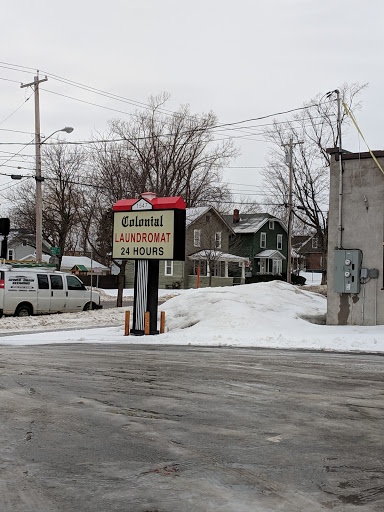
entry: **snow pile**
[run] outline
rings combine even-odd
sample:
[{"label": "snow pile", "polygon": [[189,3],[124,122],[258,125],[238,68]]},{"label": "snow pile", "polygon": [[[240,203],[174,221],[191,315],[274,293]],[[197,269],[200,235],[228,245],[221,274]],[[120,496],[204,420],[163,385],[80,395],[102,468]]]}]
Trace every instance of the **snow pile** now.
[{"label": "snow pile", "polygon": [[[49,330],[74,329],[80,329],[86,327],[102,327],[112,325],[121,325],[124,321],[125,310],[133,308],[113,308],[109,309],[72,313],[65,313],[16,318],[12,317],[4,317],[0,319],[0,335],[16,331],[24,331],[22,332]],[[0,343],[6,343],[7,339],[2,339]]]},{"label": "snow pile", "polygon": [[[92,325],[93,326],[111,324],[109,328],[48,332],[25,335],[2,337],[0,343],[17,345],[55,343],[104,343],[161,344],[285,348],[350,351],[384,352],[384,326],[369,327],[347,326],[331,326],[321,325],[326,311],[326,299],[322,296],[280,281],[222,288],[208,288],[196,290],[185,290],[158,308],[166,312],[166,334],[144,337],[124,336],[124,322],[125,308],[21,319],[0,319],[0,326],[4,327],[7,322],[25,322],[24,329],[31,330],[32,322],[42,322],[36,328],[50,328],[54,325],[58,328]],[[46,327],[50,322],[54,324]]]}]

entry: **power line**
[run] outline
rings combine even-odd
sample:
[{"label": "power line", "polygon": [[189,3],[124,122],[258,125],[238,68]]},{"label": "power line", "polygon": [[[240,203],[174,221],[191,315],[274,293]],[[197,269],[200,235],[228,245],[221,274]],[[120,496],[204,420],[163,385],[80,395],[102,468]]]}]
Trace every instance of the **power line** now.
[{"label": "power line", "polygon": [[0,131],[12,132],[15,133],[32,134],[32,132],[17,130],[8,129],[0,128]]},{"label": "power line", "polygon": [[[41,70],[41,72],[60,82],[106,97],[127,103],[143,108],[153,108],[149,104],[104,91],[72,80],[67,79],[51,73]],[[273,114],[267,115],[236,122],[219,125],[213,128],[219,128],[225,126],[235,125],[253,121],[265,119],[271,117],[308,109],[313,107],[317,107],[319,104],[314,104],[279,112]],[[129,115],[132,113],[126,112],[83,100],[45,89],[43,89],[47,92],[65,97],[76,101],[80,101],[91,105]],[[4,62],[0,62],[0,67],[15,71],[31,73],[34,68],[12,64]],[[173,115],[178,113],[167,109],[158,108],[157,111],[161,111],[164,113],[169,113]],[[250,129],[256,127],[240,127],[234,129]],[[291,121],[285,121],[284,123],[299,121],[297,120],[293,120]]]},{"label": "power line", "polygon": [[2,167],[6,165],[10,160],[12,160],[13,157],[19,155],[23,149],[29,145],[34,140],[33,138],[31,142],[24,145],[18,152],[14,154],[10,157],[9,158],[7,161],[1,164],[0,163],[0,167]]},{"label": "power line", "polygon": [[0,80],[5,81],[11,82],[19,84],[21,82],[14,80],[0,77]]},{"label": "power line", "polygon": [[[26,102],[30,99],[33,94],[33,92],[29,97],[25,99],[23,103],[13,112],[0,122],[0,124],[2,124],[6,121],[12,116],[25,105]],[[29,132],[23,132],[26,133],[31,133]]]}]

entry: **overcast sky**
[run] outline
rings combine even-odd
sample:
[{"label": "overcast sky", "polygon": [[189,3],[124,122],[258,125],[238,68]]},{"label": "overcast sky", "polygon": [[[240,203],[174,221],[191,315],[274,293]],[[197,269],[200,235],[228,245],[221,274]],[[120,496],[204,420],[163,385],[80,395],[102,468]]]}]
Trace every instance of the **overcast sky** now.
[{"label": "overcast sky", "polygon": [[[379,0],[358,1],[354,0],[171,0],[67,0],[63,2],[18,0],[5,6],[2,11],[0,86],[0,142],[30,142],[34,129],[34,109],[32,91],[19,85],[33,80],[35,69],[83,84],[145,104],[150,96],[165,91],[171,94],[167,109],[176,110],[180,104],[190,104],[192,113],[215,111],[221,123],[234,122],[296,108],[316,95],[336,88],[344,82],[370,83],[362,95],[363,107],[357,114],[358,123],[372,149],[383,149],[381,119],[384,103],[382,22],[384,13],[384,3]],[[65,125],[75,126],[75,132],[64,137],[72,141],[89,139],[93,132],[106,132],[108,119],[118,117],[127,119],[134,107],[49,78],[48,82],[41,84],[41,130],[46,136]],[[251,138],[234,140],[242,154],[230,166],[263,166],[268,145],[257,135]],[[259,169],[225,169],[225,177],[229,183],[260,185]],[[343,146],[356,152],[359,148],[358,136],[351,128]],[[18,183],[0,175],[0,201],[7,186]],[[18,152],[23,146],[1,145],[0,151]],[[0,173],[21,172],[10,167],[2,166]],[[18,155],[6,165],[23,165]],[[21,150],[23,154],[34,155],[32,146]],[[32,68],[21,73],[16,66]],[[233,191],[245,189],[233,184]],[[29,133],[18,133],[4,130],[18,130]],[[120,113],[102,107],[124,111]]]}]

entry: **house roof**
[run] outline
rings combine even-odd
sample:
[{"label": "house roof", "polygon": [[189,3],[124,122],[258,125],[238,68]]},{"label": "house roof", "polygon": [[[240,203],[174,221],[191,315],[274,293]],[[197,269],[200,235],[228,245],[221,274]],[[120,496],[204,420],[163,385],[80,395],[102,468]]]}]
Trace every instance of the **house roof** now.
[{"label": "house roof", "polygon": [[286,259],[284,255],[277,250],[265,250],[255,255],[255,258],[269,258]]},{"label": "house roof", "polygon": [[318,253],[322,252],[320,247],[312,247],[312,240],[318,236],[315,234],[313,235],[295,235],[292,240],[292,246],[296,252],[302,255],[308,253]]},{"label": "house roof", "polygon": [[[11,230],[8,237],[8,248],[14,248],[24,243],[30,247],[35,248],[36,236],[28,231],[21,229]],[[42,246],[43,252],[49,253],[51,246],[43,239]]]},{"label": "house roof", "polygon": [[[61,270],[65,269],[70,270],[75,266],[84,266],[86,270],[91,268],[91,259],[87,257],[83,256],[63,256],[61,264]],[[92,264],[93,270],[97,268],[104,270],[110,270],[106,266],[94,260],[93,259]],[[30,254],[19,261],[30,261],[35,260],[35,254]],[[43,254],[42,257],[43,261],[49,262],[51,256]]]},{"label": "house roof", "polygon": [[217,215],[226,226],[231,233],[233,233],[232,225],[227,222],[226,216],[222,215],[212,206],[206,206],[202,207],[195,207],[186,209],[186,226],[187,228],[194,222],[210,211]]},{"label": "house roof", "polygon": [[193,260],[207,259],[207,253],[213,252],[214,254],[213,258],[218,261],[239,262],[243,261],[246,262],[250,260],[246,257],[243,257],[236,255],[221,252],[221,251],[202,250],[187,257]]},{"label": "house roof", "polygon": [[70,270],[76,269],[80,271],[88,272],[88,269],[83,265],[74,265],[74,267]]},{"label": "house roof", "polygon": [[250,234],[255,233],[261,229],[268,221],[273,221],[277,222],[282,226],[285,231],[287,231],[287,228],[283,222],[279,219],[267,213],[255,213],[253,214],[240,214],[240,219],[238,223],[233,223],[233,215],[225,215],[223,216],[227,223],[232,227],[233,231],[237,234]]},{"label": "house roof", "polygon": [[187,208],[186,211],[186,225],[187,227],[210,210],[210,206],[207,206],[203,207],[199,207]]},{"label": "house roof", "polygon": [[[91,266],[91,260],[89,257],[81,256],[62,256],[61,269],[72,269],[75,265],[82,266],[86,267],[90,272]],[[103,270],[110,270],[106,266],[92,259],[92,269],[99,268]]]}]

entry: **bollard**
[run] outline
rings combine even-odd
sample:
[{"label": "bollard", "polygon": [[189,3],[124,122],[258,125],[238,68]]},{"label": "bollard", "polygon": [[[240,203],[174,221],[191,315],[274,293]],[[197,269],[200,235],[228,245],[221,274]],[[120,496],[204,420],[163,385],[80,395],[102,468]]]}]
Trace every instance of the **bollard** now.
[{"label": "bollard", "polygon": [[165,312],[163,311],[161,312],[160,323],[160,333],[164,333],[165,331]]},{"label": "bollard", "polygon": [[129,334],[130,316],[130,311],[126,311],[125,314],[125,336],[128,336]]},{"label": "bollard", "polygon": [[144,329],[144,333],[145,335],[149,335],[150,333],[150,314],[147,310],[147,312],[145,312]]}]

